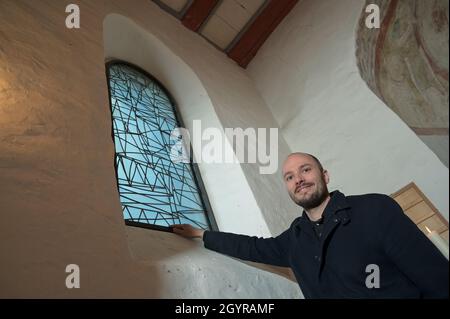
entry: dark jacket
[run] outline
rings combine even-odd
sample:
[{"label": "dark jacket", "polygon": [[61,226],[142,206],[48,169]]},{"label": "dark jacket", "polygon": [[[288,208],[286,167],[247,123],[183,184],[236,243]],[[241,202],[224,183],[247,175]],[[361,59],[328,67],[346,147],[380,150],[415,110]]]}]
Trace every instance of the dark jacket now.
[{"label": "dark jacket", "polygon": [[[241,259],[280,266],[291,267],[306,298],[449,298],[449,269],[448,261],[433,244],[404,213],[399,205],[389,196],[378,194],[371,194],[347,197],[338,191],[331,193],[331,198],[324,212],[325,219],[321,238],[317,237],[305,212],[291,223],[290,228],[275,238],[260,238],[221,232],[205,231],[203,238],[206,248]],[[373,265],[377,265],[379,272],[379,287],[373,286],[376,282],[375,276],[377,271]],[[372,289],[366,285],[367,280]]]}]

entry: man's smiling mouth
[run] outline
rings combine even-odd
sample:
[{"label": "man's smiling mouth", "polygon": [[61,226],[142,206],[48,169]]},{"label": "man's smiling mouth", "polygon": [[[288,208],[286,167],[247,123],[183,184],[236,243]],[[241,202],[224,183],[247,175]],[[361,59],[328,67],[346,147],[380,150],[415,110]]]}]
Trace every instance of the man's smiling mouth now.
[{"label": "man's smiling mouth", "polygon": [[306,189],[311,187],[314,184],[307,184],[300,186],[296,188],[295,193],[298,193]]}]

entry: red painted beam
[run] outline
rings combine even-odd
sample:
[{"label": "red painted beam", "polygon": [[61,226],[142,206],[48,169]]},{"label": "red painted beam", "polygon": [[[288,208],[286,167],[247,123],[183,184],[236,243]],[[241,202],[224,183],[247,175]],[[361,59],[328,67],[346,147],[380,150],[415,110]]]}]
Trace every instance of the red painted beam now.
[{"label": "red painted beam", "polygon": [[292,9],[299,0],[271,0],[270,2],[253,22],[237,43],[232,47],[228,54],[229,57],[238,63],[241,67],[246,68],[259,49],[270,35],[284,18]]},{"label": "red painted beam", "polygon": [[218,2],[220,0],[195,0],[188,9],[185,14],[181,20],[183,25],[196,33],[200,27],[207,18]]}]

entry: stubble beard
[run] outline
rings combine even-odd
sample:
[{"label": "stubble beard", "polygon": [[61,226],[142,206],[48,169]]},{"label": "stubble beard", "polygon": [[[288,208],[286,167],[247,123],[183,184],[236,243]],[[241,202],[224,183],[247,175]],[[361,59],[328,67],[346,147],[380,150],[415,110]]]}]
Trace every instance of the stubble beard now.
[{"label": "stubble beard", "polygon": [[293,201],[304,209],[307,210],[318,207],[318,206],[324,202],[329,195],[329,193],[324,180],[321,180],[320,184],[318,186],[317,190],[308,198],[302,198],[302,199],[295,197],[296,193],[290,193],[290,196]]}]

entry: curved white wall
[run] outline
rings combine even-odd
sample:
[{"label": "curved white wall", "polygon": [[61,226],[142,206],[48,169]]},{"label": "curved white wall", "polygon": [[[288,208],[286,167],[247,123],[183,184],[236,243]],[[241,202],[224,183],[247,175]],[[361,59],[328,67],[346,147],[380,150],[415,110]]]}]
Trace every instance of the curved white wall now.
[{"label": "curved white wall", "polygon": [[[207,49],[196,49],[188,48],[180,51],[182,58],[176,55],[163,43],[153,35],[126,18],[112,13],[105,20],[105,58],[110,59],[121,59],[135,64],[143,68],[162,82],[175,98],[185,125],[192,132],[193,120],[201,119],[203,128],[214,127],[222,129],[226,127],[236,128],[259,127],[267,128],[276,127],[276,123],[262,99],[246,75],[230,61],[218,64],[215,56],[209,56]],[[212,164],[200,163],[199,165],[220,230],[253,235],[268,236],[281,233],[299,213],[299,208],[292,204],[286,193],[279,173],[268,175],[261,175],[257,164],[234,165],[230,164]],[[199,50],[202,50],[204,63],[196,65],[196,71],[201,73],[205,79],[202,83],[195,72],[182,60],[191,61],[197,58]],[[283,137],[279,137],[278,167],[289,152]],[[214,104],[212,103],[209,92],[214,96]],[[225,147],[230,147],[227,139]]]},{"label": "curved white wall", "polygon": [[[165,13],[152,1],[144,0],[77,1],[81,14],[81,28],[77,30],[64,28],[66,2],[17,0],[0,2],[0,89],[4,94],[0,94],[0,298],[279,298],[302,297],[297,284],[285,278],[204,249],[201,242],[187,240],[173,234],[128,227],[124,225],[114,172],[114,148],[111,136],[111,121],[105,72],[105,56],[127,60],[146,69],[166,85],[178,102],[186,124],[193,118],[199,117],[212,126],[221,127],[226,107],[233,114],[233,105],[229,105],[225,94],[233,84],[243,88],[236,97],[254,109],[261,105],[261,113],[270,125],[275,122],[245,73],[203,39],[180,24],[177,20]],[[250,183],[243,167],[202,166],[203,176],[220,228],[263,236],[269,232],[261,211],[273,213],[276,202],[263,206],[259,199],[269,191],[262,186],[259,194]],[[81,289],[68,289],[65,285],[67,265],[73,263],[80,265]],[[240,122],[245,123],[245,111],[240,110]],[[130,47],[123,50],[117,45],[121,42]],[[134,51],[135,57],[127,55],[127,51]],[[133,22],[119,16],[129,16]],[[277,228],[285,225],[279,220]]]},{"label": "curved white wall", "polygon": [[[129,62],[140,67],[148,72],[161,82],[175,99],[184,123],[193,138],[193,120],[201,120],[202,128],[214,127],[223,131],[223,128],[219,120],[206,90],[192,69],[154,36],[125,17],[115,14],[109,14],[104,21],[104,47],[106,60],[116,59]],[[230,231],[252,235],[258,234],[266,236],[271,235],[239,164],[221,164],[199,163],[199,167],[219,229],[225,231]],[[230,149],[230,145],[226,143],[225,147]],[[200,158],[200,154],[195,154],[196,158]],[[184,58],[189,59],[189,55]]]}]

